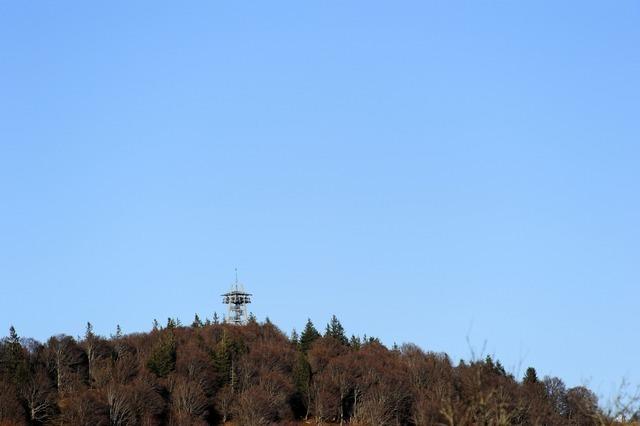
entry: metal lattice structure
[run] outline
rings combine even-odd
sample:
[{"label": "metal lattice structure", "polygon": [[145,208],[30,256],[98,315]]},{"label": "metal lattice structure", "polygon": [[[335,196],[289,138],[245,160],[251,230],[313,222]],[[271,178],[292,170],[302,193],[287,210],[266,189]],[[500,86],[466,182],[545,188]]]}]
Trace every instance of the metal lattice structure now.
[{"label": "metal lattice structure", "polygon": [[236,281],[231,287],[230,291],[222,295],[223,299],[223,303],[228,305],[228,313],[225,321],[230,324],[241,325],[246,324],[248,320],[247,304],[251,303],[251,298],[252,294],[245,292],[243,285],[238,282],[237,273],[236,269]]}]

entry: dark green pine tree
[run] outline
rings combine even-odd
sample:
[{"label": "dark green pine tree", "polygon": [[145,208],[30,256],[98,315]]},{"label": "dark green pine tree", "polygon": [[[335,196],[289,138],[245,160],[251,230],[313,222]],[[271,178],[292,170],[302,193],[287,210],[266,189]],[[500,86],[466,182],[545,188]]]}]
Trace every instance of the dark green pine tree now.
[{"label": "dark green pine tree", "polygon": [[360,349],[362,344],[360,337],[358,337],[354,335],[352,335],[350,340],[349,342],[349,346],[356,350]]},{"label": "dark green pine tree", "polygon": [[232,361],[232,356],[231,345],[227,336],[226,328],[223,332],[222,339],[218,343],[212,355],[212,361],[218,377],[218,381],[220,386],[227,384],[231,381]]},{"label": "dark green pine tree", "polygon": [[365,333],[362,340],[362,344],[364,345],[369,344],[382,344],[378,337],[368,336]]},{"label": "dark green pine tree", "polygon": [[243,352],[243,346],[241,342],[230,337],[225,328],[221,339],[216,346],[212,354],[212,360],[218,379],[218,385],[222,386],[229,383],[234,390],[237,384],[236,375],[236,361],[240,353]]},{"label": "dark green pine tree", "polygon": [[331,337],[339,341],[341,344],[346,345],[348,344],[348,340],[345,334],[344,329],[340,322],[334,314],[330,321],[327,325],[325,333],[325,337]]},{"label": "dark green pine tree", "polygon": [[495,365],[491,356],[492,355],[487,355],[484,362],[486,367],[490,370],[494,370],[495,369]]},{"label": "dark green pine tree", "polygon": [[296,403],[294,408],[298,416],[308,419],[311,403],[311,392],[310,392],[312,372],[311,371],[311,367],[304,352],[298,351],[296,362],[293,369],[293,375],[296,392],[297,394],[294,400]]},{"label": "dark green pine tree", "polygon": [[498,360],[494,362],[493,358],[489,355],[485,358],[485,365],[488,369],[489,370],[496,374],[504,376],[507,376],[506,370],[504,368],[499,360]]},{"label": "dark green pine tree", "polygon": [[302,351],[305,352],[309,350],[313,342],[321,336],[309,318],[300,337],[300,346]]},{"label": "dark green pine tree", "polygon": [[203,324],[197,313],[196,312],[192,326],[194,328],[198,328],[203,327]]},{"label": "dark green pine tree", "polygon": [[85,340],[90,340],[95,338],[95,335],[93,331],[93,324],[92,326],[91,322],[87,322],[85,334]]},{"label": "dark green pine tree", "polygon": [[152,350],[152,352],[147,362],[147,368],[157,376],[160,377],[166,377],[169,373],[175,369],[176,355],[176,341],[172,330],[167,330],[161,337]]},{"label": "dark green pine tree", "polygon": [[14,326],[10,326],[9,335],[5,340],[5,344],[4,351],[0,351],[0,373],[6,373],[16,383],[23,383],[28,378],[28,370],[27,359],[19,338]]},{"label": "dark green pine tree", "polygon": [[296,363],[293,370],[294,380],[297,390],[307,393],[309,389],[309,387],[311,376],[311,368],[304,353],[298,351],[297,356]]},{"label": "dark green pine tree", "polygon": [[212,323],[216,325],[219,324],[219,318],[217,312],[214,312],[212,319]]},{"label": "dark green pine tree", "polygon": [[294,328],[291,333],[290,340],[294,345],[299,346],[299,343],[300,337],[295,328]]},{"label": "dark green pine tree", "polygon": [[528,367],[526,371],[523,381],[524,384],[533,384],[538,382],[538,379],[537,374],[535,368],[531,367]]},{"label": "dark green pine tree", "polygon": [[169,329],[173,329],[177,327],[176,319],[175,321],[172,317],[168,317],[167,322],[166,328]]}]

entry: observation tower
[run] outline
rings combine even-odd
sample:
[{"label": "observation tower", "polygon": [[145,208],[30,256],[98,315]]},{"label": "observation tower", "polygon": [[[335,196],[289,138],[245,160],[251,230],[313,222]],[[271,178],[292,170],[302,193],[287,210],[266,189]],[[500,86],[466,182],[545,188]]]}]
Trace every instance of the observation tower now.
[{"label": "observation tower", "polygon": [[225,321],[230,324],[241,325],[246,324],[248,319],[247,304],[251,303],[251,298],[252,294],[245,292],[243,285],[238,282],[237,273],[237,268],[236,271],[236,279],[234,284],[232,284],[230,291],[222,295],[223,299],[223,303],[228,305],[228,313]]}]

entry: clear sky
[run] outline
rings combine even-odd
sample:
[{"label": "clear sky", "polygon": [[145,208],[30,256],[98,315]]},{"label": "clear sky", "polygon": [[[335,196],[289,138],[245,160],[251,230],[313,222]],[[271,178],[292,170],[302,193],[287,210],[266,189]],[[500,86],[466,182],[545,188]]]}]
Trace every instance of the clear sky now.
[{"label": "clear sky", "polygon": [[470,347],[495,355],[516,374],[532,364],[542,374],[559,375],[571,386],[587,382],[598,392],[606,392],[624,376],[640,383],[638,308],[640,297],[640,3],[633,1],[366,1],[315,2],[7,1],[0,3],[0,329],[15,325],[20,334],[43,340],[54,333],[82,334],[87,320],[106,336],[119,324],[125,332],[148,331],[154,318],[206,316],[224,310],[219,296],[233,281],[235,267],[256,301],[250,308],[261,320],[268,316],[286,332],[311,318],[320,329],[334,313],[350,333],[376,335],[386,343],[414,342],[429,350],[448,352],[454,360],[470,357]]}]

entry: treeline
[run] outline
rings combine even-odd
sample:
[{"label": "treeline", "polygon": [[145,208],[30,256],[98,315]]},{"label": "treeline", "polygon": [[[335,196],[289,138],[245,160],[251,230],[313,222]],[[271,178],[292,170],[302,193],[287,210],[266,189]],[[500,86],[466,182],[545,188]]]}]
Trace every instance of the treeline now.
[{"label": "treeline", "polygon": [[446,354],[425,352],[411,343],[388,349],[375,338],[347,337],[341,324],[334,316],[321,335],[309,319],[301,334],[294,332],[288,337],[269,321],[258,323],[253,316],[246,326],[221,325],[217,319],[201,321],[197,316],[190,327],[171,318],[162,327],[155,320],[152,332],[123,335],[119,327],[114,335],[108,338],[96,335],[89,323],[84,337],[78,339],[65,335],[53,336],[45,343],[19,338],[13,327],[0,344],[0,425],[200,425],[232,423],[238,425],[297,424],[303,422],[366,425],[582,425],[625,424],[622,417],[614,418],[599,409],[595,395],[585,387],[566,388],[561,379],[551,377],[539,378],[532,367],[521,380],[508,373],[499,362],[490,358],[453,364]]}]

